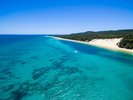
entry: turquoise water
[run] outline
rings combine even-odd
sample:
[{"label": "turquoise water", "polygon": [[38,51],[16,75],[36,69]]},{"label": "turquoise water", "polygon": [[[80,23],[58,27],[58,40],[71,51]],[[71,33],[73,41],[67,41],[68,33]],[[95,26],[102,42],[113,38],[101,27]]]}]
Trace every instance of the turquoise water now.
[{"label": "turquoise water", "polygon": [[83,44],[61,40],[56,39],[42,36],[35,36],[31,38],[22,39],[24,37],[18,37],[22,40],[12,40],[12,43],[8,42],[4,38],[4,40],[5,44],[0,46],[0,100],[133,100],[133,56],[119,52],[115,52]]}]

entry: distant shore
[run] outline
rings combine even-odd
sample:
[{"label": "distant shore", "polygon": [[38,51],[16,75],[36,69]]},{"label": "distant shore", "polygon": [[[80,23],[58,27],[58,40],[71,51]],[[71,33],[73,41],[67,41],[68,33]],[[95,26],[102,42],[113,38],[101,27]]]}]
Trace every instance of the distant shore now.
[{"label": "distant shore", "polygon": [[128,53],[133,54],[133,48],[132,50],[118,47],[117,43],[119,43],[122,38],[107,39],[94,39],[91,41],[87,42],[75,40],[60,38],[61,37],[56,37],[52,36],[53,38],[63,40],[71,41],[75,42],[82,43],[90,45],[95,46],[102,48],[103,48],[115,51]]}]

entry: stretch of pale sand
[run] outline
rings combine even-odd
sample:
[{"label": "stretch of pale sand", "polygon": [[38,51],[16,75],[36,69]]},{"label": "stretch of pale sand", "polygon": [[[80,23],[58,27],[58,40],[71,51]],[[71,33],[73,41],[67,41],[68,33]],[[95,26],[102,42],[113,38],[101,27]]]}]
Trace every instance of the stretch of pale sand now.
[{"label": "stretch of pale sand", "polygon": [[132,50],[118,47],[118,45],[117,45],[121,40],[122,38],[108,39],[93,39],[92,41],[86,42],[76,40],[66,39],[58,37],[53,37],[52,35],[52,37],[57,39],[70,41],[82,43],[90,45],[99,47],[111,50],[115,51],[124,52],[128,53],[133,54],[133,48]]},{"label": "stretch of pale sand", "polygon": [[105,48],[117,51],[125,52],[132,53],[133,55],[133,48],[132,50],[130,49],[120,48],[118,45],[118,44],[121,40],[123,38],[115,38],[113,39],[95,39],[89,42],[88,43],[88,44],[96,46]]}]

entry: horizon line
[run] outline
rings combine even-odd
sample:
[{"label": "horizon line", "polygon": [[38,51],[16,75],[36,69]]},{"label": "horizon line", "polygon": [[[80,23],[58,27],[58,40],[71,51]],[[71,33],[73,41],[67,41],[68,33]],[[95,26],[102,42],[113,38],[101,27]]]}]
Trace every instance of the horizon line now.
[{"label": "horizon line", "polygon": [[127,30],[125,31],[132,30],[133,30],[133,28],[131,29],[117,29],[105,30],[93,31],[89,30],[91,31],[86,31],[82,32],[84,31],[80,32],[75,32],[64,34],[63,33],[61,34],[53,33],[49,34],[43,33],[3,33],[1,34],[0,32],[0,35],[65,35],[74,34],[78,33],[76,34],[80,33],[91,32],[100,32],[113,31],[120,31]]}]

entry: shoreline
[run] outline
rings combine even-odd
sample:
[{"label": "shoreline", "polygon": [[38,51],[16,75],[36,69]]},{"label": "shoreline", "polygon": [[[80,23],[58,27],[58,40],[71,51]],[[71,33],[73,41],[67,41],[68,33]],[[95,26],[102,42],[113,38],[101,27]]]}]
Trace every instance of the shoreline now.
[{"label": "shoreline", "polygon": [[131,54],[133,55],[133,50],[125,49],[126,48],[121,48],[117,46],[117,43],[120,42],[121,38],[117,39],[118,38],[112,39],[94,39],[88,42],[81,41],[77,40],[66,39],[58,37],[52,36],[50,36],[50,37],[61,40],[65,40],[74,42],[81,43],[93,46],[106,49],[108,50],[112,50],[113,51],[126,53]]}]

